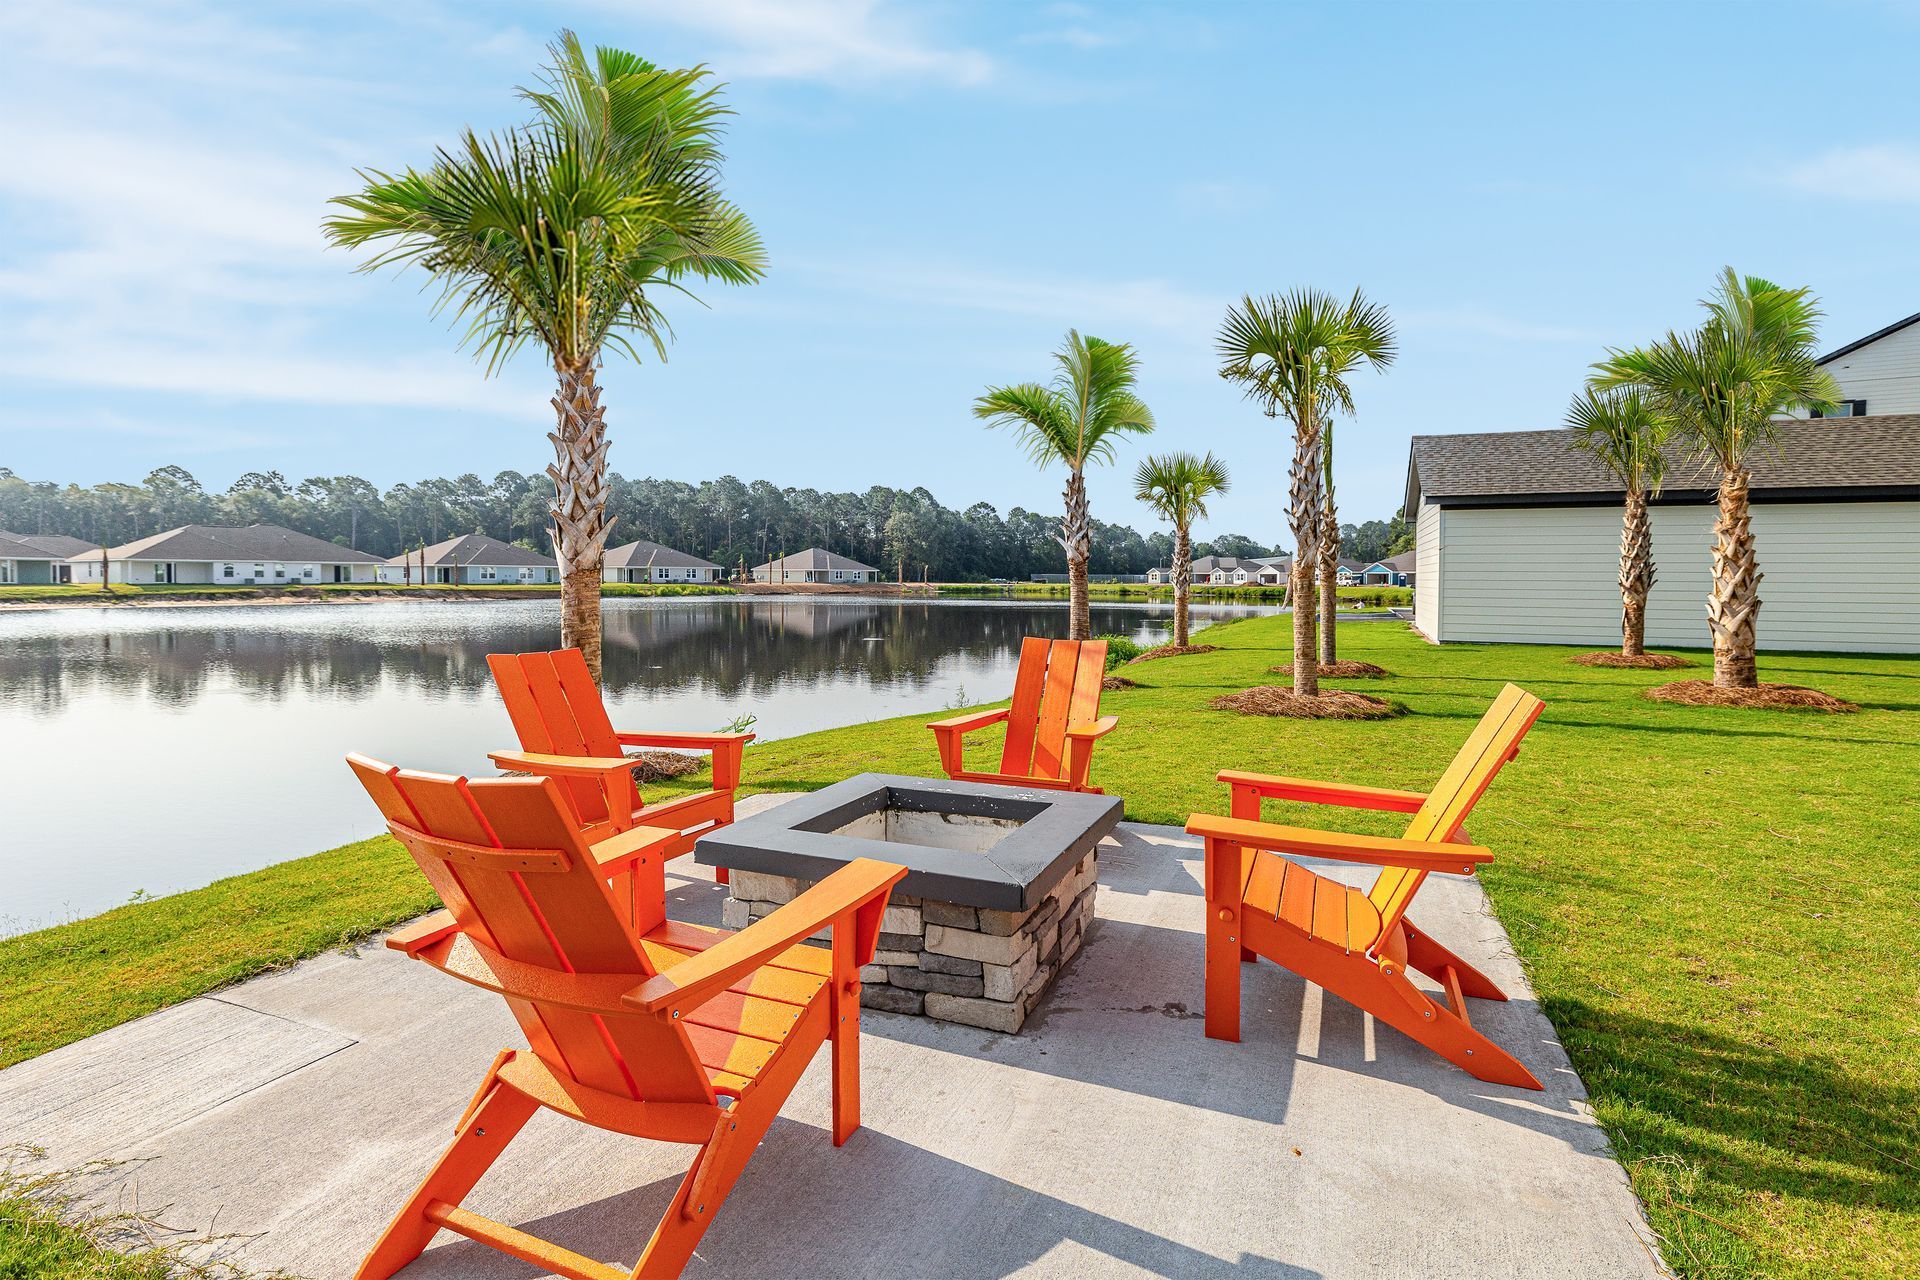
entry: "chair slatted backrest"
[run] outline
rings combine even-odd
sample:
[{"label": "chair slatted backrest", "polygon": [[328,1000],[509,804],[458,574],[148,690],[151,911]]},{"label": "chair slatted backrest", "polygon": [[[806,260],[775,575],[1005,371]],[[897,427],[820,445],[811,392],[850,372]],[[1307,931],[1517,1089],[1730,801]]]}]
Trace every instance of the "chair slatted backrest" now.
[{"label": "chair slatted backrest", "polygon": [[[487,659],[523,750],[540,754],[614,758],[624,754],[599,690],[578,648],[546,652],[492,654]],[[607,819],[605,794],[598,779],[563,779],[563,788],[583,823],[594,823]],[[633,787],[632,808],[640,805],[638,787]]]},{"label": "chair slatted backrest", "polygon": [[[558,974],[631,975],[635,987],[656,971],[623,925],[613,900],[576,828],[564,812],[561,792],[549,779],[506,778],[477,781],[398,769],[356,754],[349,763],[467,936],[513,962]],[[683,1028],[642,1014],[597,1014],[540,999],[535,982],[524,993],[505,997],[531,1048],[557,1075],[620,1097],[644,1101],[712,1103],[715,1097]]]},{"label": "chair slatted backrest", "polygon": [[1104,640],[1078,642],[1030,637],[1024,639],[1013,693],[1000,771],[1005,774],[1062,779],[1066,766],[1066,728],[1097,719],[1108,645]]},{"label": "chair slatted backrest", "polygon": [[[1472,809],[1502,767],[1517,755],[1520,742],[1542,711],[1542,701],[1514,685],[1506,685],[1410,821],[1404,838],[1444,842],[1457,835]],[[1424,881],[1427,871],[1404,868],[1388,868],[1379,875],[1369,892],[1369,898],[1382,915],[1382,936],[1391,931]]]}]

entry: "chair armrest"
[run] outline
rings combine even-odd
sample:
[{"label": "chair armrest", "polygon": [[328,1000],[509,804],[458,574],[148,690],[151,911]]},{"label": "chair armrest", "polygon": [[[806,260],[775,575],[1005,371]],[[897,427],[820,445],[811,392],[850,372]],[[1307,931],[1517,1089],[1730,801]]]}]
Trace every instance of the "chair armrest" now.
[{"label": "chair armrest", "polygon": [[906,875],[906,867],[865,858],[851,861],[786,905],[643,984],[624,997],[626,1005],[652,1013],[678,1016],[718,994],[777,954],[827,926],[844,927],[857,907],[873,906],[876,918],[893,886]]},{"label": "chair armrest", "polygon": [[622,745],[633,746],[677,747],[700,750],[719,750],[735,744],[743,746],[757,737],[754,732],[715,733],[662,731],[658,732],[618,732],[615,736]]},{"label": "chair armrest", "polygon": [[1492,852],[1484,847],[1455,843],[1368,836],[1279,825],[1207,814],[1191,815],[1185,829],[1190,834],[1252,848],[1382,866],[1458,874],[1472,874],[1475,865],[1493,861]]},{"label": "chair armrest", "polygon": [[461,927],[450,911],[442,909],[401,927],[389,935],[385,942],[386,947],[411,956],[460,931]]},{"label": "chair armrest", "polygon": [[489,759],[503,769],[518,770],[541,776],[599,781],[608,822],[617,831],[624,831],[632,825],[632,813],[639,795],[631,771],[640,762],[626,757],[585,757],[511,751],[489,752]]},{"label": "chair armrest", "polygon": [[1114,730],[1118,724],[1118,716],[1107,716],[1091,722],[1086,722],[1076,725],[1069,725],[1065,731],[1067,736],[1081,739],[1094,740],[1104,736]]},{"label": "chair armrest", "polygon": [[1412,813],[1418,811],[1429,797],[1422,793],[1330,782],[1315,781],[1232,770],[1217,774],[1218,781],[1259,796],[1363,809]]},{"label": "chair armrest", "polygon": [[592,843],[589,851],[600,873],[604,876],[610,876],[627,870],[631,863],[680,839],[682,833],[678,830],[646,826],[637,826]]},{"label": "chair armrest", "polygon": [[927,726],[937,732],[958,732],[964,734],[1006,720],[1010,715],[1010,707],[997,710],[971,713],[931,723]]},{"label": "chair armrest", "polygon": [[502,768],[517,770],[542,776],[588,778],[595,778],[610,773],[620,773],[634,768],[639,762],[625,757],[589,757],[557,755],[514,751],[489,752],[489,759]]}]

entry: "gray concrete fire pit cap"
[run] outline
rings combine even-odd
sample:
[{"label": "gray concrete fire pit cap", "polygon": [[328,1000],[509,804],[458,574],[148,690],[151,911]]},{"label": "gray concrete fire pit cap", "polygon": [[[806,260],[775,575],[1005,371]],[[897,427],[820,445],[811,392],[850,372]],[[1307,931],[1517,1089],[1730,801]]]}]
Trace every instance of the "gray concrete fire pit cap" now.
[{"label": "gray concrete fire pit cap", "polygon": [[[1120,797],[870,773],[855,776],[697,838],[695,860],[705,865],[818,881],[854,859],[867,857],[908,867],[898,893],[962,905],[1019,912],[1032,908],[1119,823],[1124,807]],[[940,838],[940,830],[914,815],[932,815],[957,827],[1003,831],[984,851],[917,842],[913,833],[878,839],[841,830],[856,825],[864,832],[896,822],[923,837]]]}]

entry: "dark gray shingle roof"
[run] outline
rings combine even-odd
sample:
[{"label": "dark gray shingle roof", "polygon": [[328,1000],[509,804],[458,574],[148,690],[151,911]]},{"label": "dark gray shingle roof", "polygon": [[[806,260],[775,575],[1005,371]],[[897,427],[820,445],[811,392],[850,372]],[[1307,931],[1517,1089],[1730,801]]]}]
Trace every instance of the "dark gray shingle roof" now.
[{"label": "dark gray shingle roof", "polygon": [[833,570],[854,571],[872,573],[879,572],[871,567],[837,554],[818,548],[810,548],[756,567],[755,572],[771,569],[775,571],[799,572]]},{"label": "dark gray shingle roof", "polygon": [[381,557],[347,548],[279,526],[257,525],[241,528],[189,525],[111,548],[107,554],[112,560],[145,559],[180,561],[263,560],[282,562],[346,563],[382,563]]},{"label": "dark gray shingle roof", "polygon": [[655,567],[680,568],[720,569],[718,564],[654,542],[640,540],[607,550],[604,554],[605,567],[620,569]]},{"label": "dark gray shingle roof", "polygon": [[[0,531],[0,537],[38,550],[45,559],[65,559],[90,552],[99,552],[98,545],[79,538],[59,534],[31,535]],[[14,558],[33,558],[18,556]]]},{"label": "dark gray shingle roof", "polygon": [[[545,556],[482,534],[467,534],[441,542],[425,548],[425,563],[432,567],[506,566],[555,567],[557,563],[553,557]],[[421,552],[415,551],[390,558],[385,563],[394,566],[420,562]]]},{"label": "dark gray shingle roof", "polygon": [[[1407,493],[1410,509],[1421,495],[1443,506],[1503,501],[1598,500],[1621,496],[1620,483],[1590,456],[1574,447],[1572,430],[1550,430],[1413,437]],[[1781,422],[1776,440],[1754,450],[1748,459],[1756,494],[1789,492],[1867,498],[1906,489],[1920,490],[1920,414]],[[1714,467],[1691,450],[1675,448],[1668,467],[1665,492],[1670,499],[1712,492],[1718,481]]]}]

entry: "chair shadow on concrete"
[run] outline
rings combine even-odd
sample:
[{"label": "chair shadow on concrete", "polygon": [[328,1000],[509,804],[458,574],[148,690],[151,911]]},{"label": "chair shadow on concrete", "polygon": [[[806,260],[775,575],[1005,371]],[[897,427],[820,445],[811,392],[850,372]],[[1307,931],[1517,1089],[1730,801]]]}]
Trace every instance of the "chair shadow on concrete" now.
[{"label": "chair shadow on concrete", "polygon": [[[803,1280],[910,1280],[921,1277],[961,1280],[999,1280],[1051,1257],[1058,1274],[1084,1274],[1104,1258],[1165,1280],[1314,1280],[1323,1273],[1262,1256],[1220,1257],[865,1128],[837,1150],[824,1130],[784,1118],[776,1122],[713,1223],[686,1274],[689,1280]],[[661,1179],[642,1187],[515,1226],[598,1259],[624,1261],[637,1257],[676,1189],[677,1179]],[[403,1274],[404,1280],[522,1280],[542,1273],[490,1248],[444,1235]],[[1079,1264],[1064,1266],[1063,1248],[1082,1252]]]}]

